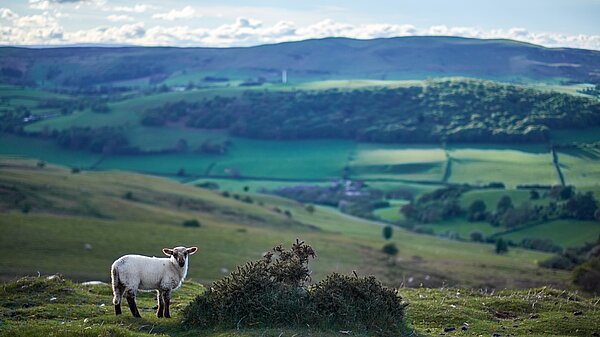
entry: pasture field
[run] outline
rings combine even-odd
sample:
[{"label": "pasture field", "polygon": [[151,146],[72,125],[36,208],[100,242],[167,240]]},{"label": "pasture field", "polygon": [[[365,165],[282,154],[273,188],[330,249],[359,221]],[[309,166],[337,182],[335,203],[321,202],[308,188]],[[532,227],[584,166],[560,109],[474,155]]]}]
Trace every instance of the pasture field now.
[{"label": "pasture field", "polygon": [[400,212],[400,208],[409,202],[406,200],[388,200],[390,203],[390,207],[383,208],[377,209],[373,212],[375,216],[382,220],[387,221],[393,223],[398,223],[404,221],[405,219],[404,215]]},{"label": "pasture field", "polygon": [[540,199],[534,200],[530,199],[530,190],[504,189],[484,189],[482,190],[472,190],[465,193],[461,196],[460,203],[462,208],[467,209],[476,200],[482,200],[486,205],[486,210],[491,211],[495,210],[500,199],[504,196],[509,196],[511,199],[514,206],[517,207],[523,203],[530,203],[531,205],[542,204],[547,204],[549,200],[544,194],[545,190],[537,190],[540,195]]},{"label": "pasture field", "polygon": [[565,179],[565,182],[570,185],[581,186],[587,186],[591,187],[600,185],[600,150],[596,149],[589,149],[576,149],[562,150],[558,152],[559,163]]},{"label": "pasture field", "polygon": [[456,183],[468,183],[483,184],[493,182],[502,182],[508,187],[513,187],[519,184],[557,184],[559,180],[552,162],[550,151],[546,146],[524,146],[520,147],[491,145],[467,145],[463,146],[454,146],[448,149],[449,154],[452,159],[450,181]]},{"label": "pasture field", "polygon": [[0,133],[0,154],[4,156],[9,155],[14,156],[34,158],[50,162],[54,162],[63,165],[73,167],[90,167],[101,158],[101,154],[96,154],[85,151],[74,151],[65,149],[53,142],[41,139],[22,137],[9,134]]},{"label": "pasture field", "polygon": [[[546,285],[567,286],[568,273],[551,271],[537,267],[537,261],[547,258],[549,254],[513,248],[508,255],[495,255],[490,245],[445,240],[395,229],[392,241],[400,248],[398,263],[390,266],[387,258],[379,251],[384,243],[381,232],[383,224],[344,215],[334,209],[317,206],[314,213],[307,212],[302,204],[277,197],[250,193],[253,204],[222,197],[217,193],[159,178],[120,172],[84,172],[76,174],[57,166],[36,167],[35,162],[12,159],[2,159],[0,185],[25,197],[15,206],[12,194],[0,199],[3,214],[0,218],[0,270],[4,279],[25,274],[58,272],[78,280],[108,280],[107,266],[118,256],[133,252],[158,256],[162,247],[177,244],[197,244],[201,250],[191,261],[189,277],[205,281],[214,280],[243,261],[260,257],[264,251],[279,243],[288,244],[296,238],[302,238],[315,247],[320,257],[312,265],[315,280],[332,271],[348,273],[355,269],[360,274],[375,274],[388,284],[416,286],[421,282],[465,286],[496,285],[500,287],[516,288]],[[182,221],[197,218],[202,225],[198,228],[182,227]],[[18,249],[25,249],[29,252],[16,262],[11,253]],[[275,207],[292,212],[291,219],[275,211]],[[85,243],[93,245],[91,250],[84,250]],[[480,273],[483,264],[488,273]],[[27,212],[22,211],[25,204],[29,205]]]},{"label": "pasture field", "polygon": [[525,228],[500,236],[518,243],[525,238],[536,238],[552,240],[556,244],[564,248],[575,247],[579,247],[587,243],[595,242],[600,234],[600,223],[596,221],[560,220],[556,220],[545,223]]},{"label": "pasture field", "polygon": [[444,169],[446,158],[443,149],[434,145],[412,145],[408,146],[400,145],[376,144],[363,143],[357,147],[356,152],[351,156],[350,167],[351,171],[356,178],[363,179],[381,179],[402,180],[441,181],[444,174]]},{"label": "pasture field", "polygon": [[460,239],[470,240],[470,234],[473,232],[481,232],[486,237],[505,230],[504,228],[492,227],[488,222],[470,222],[461,218],[452,219],[436,223],[418,225],[419,227],[426,228],[433,230],[435,235],[447,236],[451,234],[457,234]]}]

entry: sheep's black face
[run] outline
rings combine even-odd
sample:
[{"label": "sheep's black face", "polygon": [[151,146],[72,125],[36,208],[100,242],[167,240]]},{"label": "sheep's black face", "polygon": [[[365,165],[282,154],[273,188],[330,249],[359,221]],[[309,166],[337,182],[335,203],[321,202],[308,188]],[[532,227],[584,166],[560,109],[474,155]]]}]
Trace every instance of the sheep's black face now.
[{"label": "sheep's black face", "polygon": [[181,268],[185,267],[188,256],[194,254],[198,248],[194,247],[190,248],[180,247],[175,247],[177,248],[170,249],[166,248],[162,251],[167,255],[171,257]]}]

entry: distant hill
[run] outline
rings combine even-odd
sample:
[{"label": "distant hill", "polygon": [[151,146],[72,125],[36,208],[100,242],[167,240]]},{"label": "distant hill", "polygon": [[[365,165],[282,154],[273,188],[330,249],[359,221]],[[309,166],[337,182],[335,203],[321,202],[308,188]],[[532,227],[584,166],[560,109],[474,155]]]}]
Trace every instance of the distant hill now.
[{"label": "distant hill", "polygon": [[0,47],[0,83],[30,84],[41,83],[63,86],[77,86],[107,83],[144,78],[152,78],[160,80],[179,72],[189,72],[209,76],[217,75],[240,79],[263,77],[266,81],[278,81],[283,69],[287,70],[290,81],[355,78],[376,79],[413,79],[444,76],[464,76],[500,80],[589,82],[600,83],[600,51],[562,48],[550,48],[509,40],[486,40],[455,37],[401,37],[384,39],[362,40],[343,38],[330,38],[239,48],[101,47],[34,48]]}]

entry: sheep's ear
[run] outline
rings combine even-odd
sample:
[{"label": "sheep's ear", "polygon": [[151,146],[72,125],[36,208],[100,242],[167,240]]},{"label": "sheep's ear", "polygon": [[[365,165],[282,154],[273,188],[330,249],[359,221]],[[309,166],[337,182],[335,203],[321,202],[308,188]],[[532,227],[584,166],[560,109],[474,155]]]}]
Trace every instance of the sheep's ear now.
[{"label": "sheep's ear", "polygon": [[165,255],[170,256],[173,254],[173,250],[168,248],[163,248],[162,250]]},{"label": "sheep's ear", "polygon": [[187,251],[189,254],[190,255],[194,254],[199,249],[196,247],[190,247],[192,248],[188,248]]}]

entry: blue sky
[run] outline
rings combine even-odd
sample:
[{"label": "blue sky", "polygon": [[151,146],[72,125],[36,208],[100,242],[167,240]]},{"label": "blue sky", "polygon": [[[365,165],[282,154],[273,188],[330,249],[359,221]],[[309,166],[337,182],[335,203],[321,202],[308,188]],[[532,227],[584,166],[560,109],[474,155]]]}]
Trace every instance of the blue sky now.
[{"label": "blue sky", "polygon": [[320,1],[313,0],[293,1],[272,0],[248,1],[237,0],[197,1],[163,0],[159,1],[118,0],[0,0],[0,44],[23,45],[89,43],[190,46],[243,46],[333,36],[364,38],[421,35],[447,35],[486,38],[509,38],[554,47],[574,47],[600,50],[600,0],[507,0],[501,1],[445,0],[395,1],[388,0]]}]

